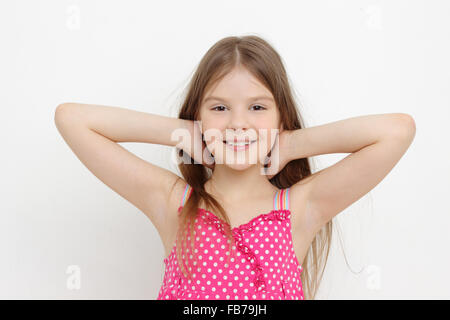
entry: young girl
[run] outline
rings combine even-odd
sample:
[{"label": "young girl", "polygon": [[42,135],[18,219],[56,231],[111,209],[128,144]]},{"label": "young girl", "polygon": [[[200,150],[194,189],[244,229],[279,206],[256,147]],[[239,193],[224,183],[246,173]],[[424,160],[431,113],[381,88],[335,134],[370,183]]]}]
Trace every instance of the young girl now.
[{"label": "young girl", "polygon": [[[224,38],[215,44],[203,57],[190,84],[177,119],[115,107],[70,103],[59,105],[55,113],[56,126],[68,145],[87,168],[103,182],[146,214],[158,231],[165,249],[165,275],[157,299],[314,299],[328,256],[331,239],[332,218],[373,189],[392,169],[409,147],[415,135],[415,123],[411,116],[403,113],[379,114],[355,117],[305,129],[293,98],[285,70],[279,55],[266,41],[256,36]],[[183,178],[169,171],[146,162],[120,146],[119,142],[143,142],[177,147],[180,156],[191,161],[178,164]],[[330,153],[350,153],[346,158],[312,175],[307,157]],[[180,129],[186,129],[193,139],[180,143],[173,139],[173,133]],[[277,133],[277,140],[265,139],[264,131]],[[213,129],[221,135],[208,140],[206,133]],[[255,157],[255,150],[267,150],[262,157]],[[200,153],[195,151],[196,142],[203,147]]]}]

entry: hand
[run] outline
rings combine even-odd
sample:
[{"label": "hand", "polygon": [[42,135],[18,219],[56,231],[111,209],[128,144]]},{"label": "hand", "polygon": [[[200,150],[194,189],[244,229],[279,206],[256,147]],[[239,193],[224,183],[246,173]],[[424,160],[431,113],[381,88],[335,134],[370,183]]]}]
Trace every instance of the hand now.
[{"label": "hand", "polygon": [[274,145],[270,152],[270,156],[266,157],[266,160],[267,166],[265,171],[268,179],[270,180],[273,177],[285,167],[287,163],[288,163],[292,160],[289,156],[289,142],[291,130],[282,130],[277,134]]},{"label": "hand", "polygon": [[[185,152],[198,164],[201,163],[202,165],[214,170],[215,165],[214,158],[210,153],[203,138],[201,130],[199,126],[199,122],[189,121],[187,124],[187,128],[190,134],[191,140],[186,142],[182,149]],[[196,146],[201,146],[201,154],[194,152],[194,147],[198,147]],[[205,162],[208,161],[209,163]]]},{"label": "hand", "polygon": [[[214,170],[215,166],[215,161],[214,157],[207,148],[205,141],[202,138],[202,155],[203,153],[202,161],[202,165],[203,165],[211,169],[212,170]],[[205,162],[205,159],[209,159],[208,162],[213,164],[209,164]]]}]

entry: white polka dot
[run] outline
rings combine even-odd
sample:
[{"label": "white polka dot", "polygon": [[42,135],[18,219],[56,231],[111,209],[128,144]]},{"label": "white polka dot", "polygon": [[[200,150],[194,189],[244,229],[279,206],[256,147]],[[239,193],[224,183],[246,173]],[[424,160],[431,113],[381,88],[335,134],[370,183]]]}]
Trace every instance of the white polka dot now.
[{"label": "white polka dot", "polygon": [[[201,295],[189,291],[195,291],[193,283],[205,293],[205,299],[212,297],[220,298],[219,294],[210,295],[213,291],[227,292],[227,288],[234,291],[236,299],[259,298],[254,294],[248,295],[250,290],[255,290],[253,279],[257,275],[252,266],[259,261],[268,272],[263,274],[268,289],[272,291],[283,292],[282,284],[279,279],[283,280],[283,275],[292,286],[301,288],[301,281],[300,276],[302,269],[296,258],[291,238],[289,221],[271,221],[276,215],[272,215],[270,220],[266,221],[262,219],[255,220],[249,226],[253,228],[248,230],[241,240],[254,255],[244,254],[233,245],[231,253],[224,242],[220,243],[221,238],[231,243],[224,234],[216,232],[219,225],[204,225],[211,222],[204,218],[195,221],[200,224],[196,229],[213,230],[207,234],[203,230],[198,232],[194,231],[195,240],[199,242],[194,250],[186,249],[188,260],[194,260],[198,257],[199,262],[193,261],[194,266],[200,265],[204,268],[194,268],[193,280],[185,280],[189,286],[189,290],[184,285],[184,293],[186,298],[201,298]],[[168,285],[180,279],[181,271],[173,254],[166,261],[166,270],[162,290],[168,289]],[[300,291],[285,287],[285,299],[304,299],[302,291]],[[164,293],[160,295],[160,299],[172,299],[172,295]],[[262,298],[274,299],[273,295],[260,294]],[[242,288],[243,295],[237,294],[237,288]],[[227,267],[229,272],[223,272],[222,266]],[[226,282],[216,281],[219,274],[221,274],[220,279]],[[226,299],[231,299],[231,295],[226,295]],[[171,293],[175,295],[176,291],[172,289]],[[231,259],[226,259],[232,253]],[[238,271],[242,280],[237,276]],[[188,254],[191,250],[195,254]],[[197,254],[201,252],[205,257]],[[237,271],[233,277],[233,270]],[[211,284],[217,284],[213,288]],[[270,246],[272,250],[266,249]],[[231,275],[229,280],[227,274]]]}]

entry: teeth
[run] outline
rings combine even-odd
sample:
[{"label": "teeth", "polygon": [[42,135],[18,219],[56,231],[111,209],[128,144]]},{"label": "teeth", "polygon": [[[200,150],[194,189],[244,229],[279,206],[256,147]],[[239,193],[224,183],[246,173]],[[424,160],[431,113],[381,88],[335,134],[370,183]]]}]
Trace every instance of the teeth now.
[{"label": "teeth", "polygon": [[250,142],[238,142],[236,143],[232,142],[228,142],[226,143],[232,146],[244,146],[250,144]]}]

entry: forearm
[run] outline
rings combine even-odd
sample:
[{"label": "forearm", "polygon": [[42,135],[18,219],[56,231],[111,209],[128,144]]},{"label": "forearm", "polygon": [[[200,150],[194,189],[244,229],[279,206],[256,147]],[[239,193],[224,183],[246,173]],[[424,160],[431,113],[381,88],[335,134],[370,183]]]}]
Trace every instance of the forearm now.
[{"label": "forearm", "polygon": [[288,156],[291,160],[324,154],[337,153],[351,153],[356,152],[365,147],[383,140],[398,137],[404,138],[410,136],[415,132],[414,121],[409,115],[400,113],[391,113],[387,114],[380,114],[360,116],[329,123],[322,125],[289,131]]},{"label": "forearm", "polygon": [[176,146],[179,142],[171,139],[173,132],[177,129],[184,128],[190,131],[193,121],[147,113],[119,107],[73,103],[66,103],[58,106],[56,113],[63,117],[68,121],[77,122],[115,142],[139,142],[172,146]]}]

